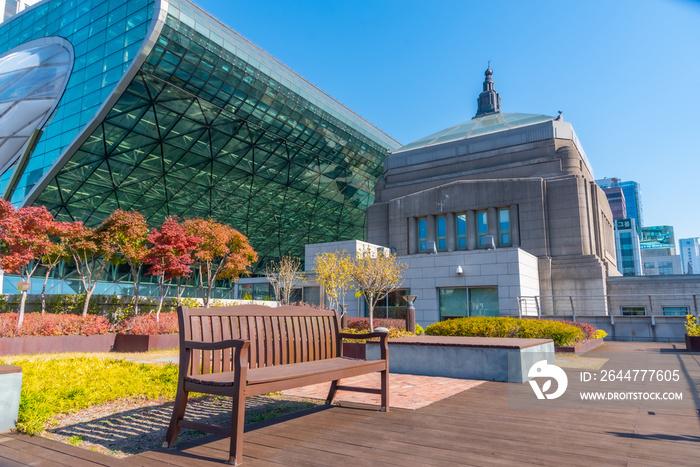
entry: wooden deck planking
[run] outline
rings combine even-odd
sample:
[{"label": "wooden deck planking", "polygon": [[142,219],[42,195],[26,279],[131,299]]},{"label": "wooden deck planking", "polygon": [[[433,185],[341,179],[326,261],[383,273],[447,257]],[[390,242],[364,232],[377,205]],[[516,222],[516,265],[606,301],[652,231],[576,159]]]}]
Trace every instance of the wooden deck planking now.
[{"label": "wooden deck planking", "polygon": [[21,463],[18,465],[46,466],[69,466],[73,467],[102,466],[110,467],[123,466],[122,461],[114,458],[38,436],[21,436],[10,434],[3,434],[0,438],[11,438],[11,440],[0,443],[0,465],[11,464],[9,460]]},{"label": "wooden deck planking", "polygon": [[[378,431],[378,438],[373,441],[366,435],[367,430],[359,427],[353,432],[342,428],[338,431],[352,443],[351,439],[358,439],[363,445],[382,450],[392,449],[399,456],[406,452],[412,452],[412,462],[428,462],[424,457],[431,459],[437,457],[442,464],[454,462],[472,465],[513,465],[513,462],[522,462],[522,448],[530,452],[542,450],[540,458],[545,460],[550,457],[553,462],[561,461],[561,454],[552,449],[547,440],[535,439],[529,442],[520,440],[516,442],[505,440],[501,441],[503,453],[496,452],[490,443],[494,433],[502,433],[502,431],[488,431],[482,435],[479,428],[473,433],[453,430],[452,426],[446,425],[441,429],[423,427],[409,422],[408,426],[416,428],[411,430],[401,429],[398,423],[377,426],[373,431]],[[577,462],[573,459],[567,465],[591,465],[590,460]],[[334,435],[329,429],[321,436],[325,440]],[[591,446],[584,446],[582,450],[587,450]],[[627,460],[623,456],[620,461]]]}]

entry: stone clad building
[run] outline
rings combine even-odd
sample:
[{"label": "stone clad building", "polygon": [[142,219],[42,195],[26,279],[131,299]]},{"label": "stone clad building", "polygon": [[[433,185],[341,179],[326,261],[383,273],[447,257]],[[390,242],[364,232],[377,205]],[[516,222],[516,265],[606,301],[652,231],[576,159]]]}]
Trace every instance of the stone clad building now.
[{"label": "stone clad building", "polygon": [[[452,316],[467,316],[480,314],[513,315],[518,313],[517,296],[573,295],[572,308],[577,297],[605,295],[607,275],[617,275],[612,214],[605,195],[595,182],[592,169],[571,124],[559,117],[501,112],[500,97],[494,88],[490,67],[485,74],[484,89],[478,99],[479,108],[474,118],[409,144],[393,152],[384,162],[384,175],[375,188],[375,202],[368,210],[367,241],[392,248],[409,267],[404,287],[417,297],[418,321],[426,323]],[[601,297],[600,310],[606,306]]]}]

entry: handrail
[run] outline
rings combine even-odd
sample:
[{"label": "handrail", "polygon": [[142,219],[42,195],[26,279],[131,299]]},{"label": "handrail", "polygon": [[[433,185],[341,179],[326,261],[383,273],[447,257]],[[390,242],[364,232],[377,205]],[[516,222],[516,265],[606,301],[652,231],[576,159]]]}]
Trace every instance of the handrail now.
[{"label": "handrail", "polygon": [[[675,294],[616,294],[594,295],[542,295],[520,296],[516,297],[518,305],[518,316],[536,316],[540,319],[544,316],[552,316],[571,315],[574,322],[584,315],[631,316],[650,316],[652,324],[656,325],[655,316],[682,316],[676,314],[665,314],[664,308],[674,307],[679,308],[685,308],[685,314],[689,314],[699,318],[699,305],[698,294],[690,293],[677,293]],[[623,314],[623,307],[643,309],[644,314]],[[673,310],[678,312],[683,310]],[[611,318],[611,323],[615,320]]]}]

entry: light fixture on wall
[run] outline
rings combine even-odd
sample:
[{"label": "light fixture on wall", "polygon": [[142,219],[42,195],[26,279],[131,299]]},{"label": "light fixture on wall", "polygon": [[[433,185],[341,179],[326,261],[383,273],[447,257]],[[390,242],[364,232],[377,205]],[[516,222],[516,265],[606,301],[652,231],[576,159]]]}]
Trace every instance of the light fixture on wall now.
[{"label": "light fixture on wall", "polygon": [[459,276],[463,275],[463,269],[461,265],[458,265],[456,269],[456,274]]}]

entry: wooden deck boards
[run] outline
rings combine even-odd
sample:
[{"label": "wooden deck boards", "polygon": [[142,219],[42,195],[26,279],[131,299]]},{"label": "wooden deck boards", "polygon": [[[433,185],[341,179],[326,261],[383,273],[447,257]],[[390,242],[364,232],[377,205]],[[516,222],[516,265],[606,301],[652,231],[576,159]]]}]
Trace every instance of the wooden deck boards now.
[{"label": "wooden deck boards", "polygon": [[[636,356],[620,353],[619,360],[650,359],[656,364],[678,365],[678,359],[692,383],[684,392],[695,400],[695,408],[678,410],[614,409],[583,410],[579,409],[515,409],[508,406],[508,383],[485,383],[418,410],[393,410],[388,413],[377,412],[375,407],[356,405],[317,409],[248,427],[244,437],[244,465],[252,467],[352,465],[367,466],[453,466],[505,466],[518,465],[561,466],[695,466],[700,448],[700,403],[697,397],[697,385],[700,381],[700,355],[647,352],[643,345]],[[172,466],[190,467],[221,466],[228,453],[228,439],[210,436],[186,443],[173,450],[156,450],[119,460],[41,438],[16,435],[0,435],[0,439],[10,438],[0,444],[0,465],[15,466],[37,465]]]}]

